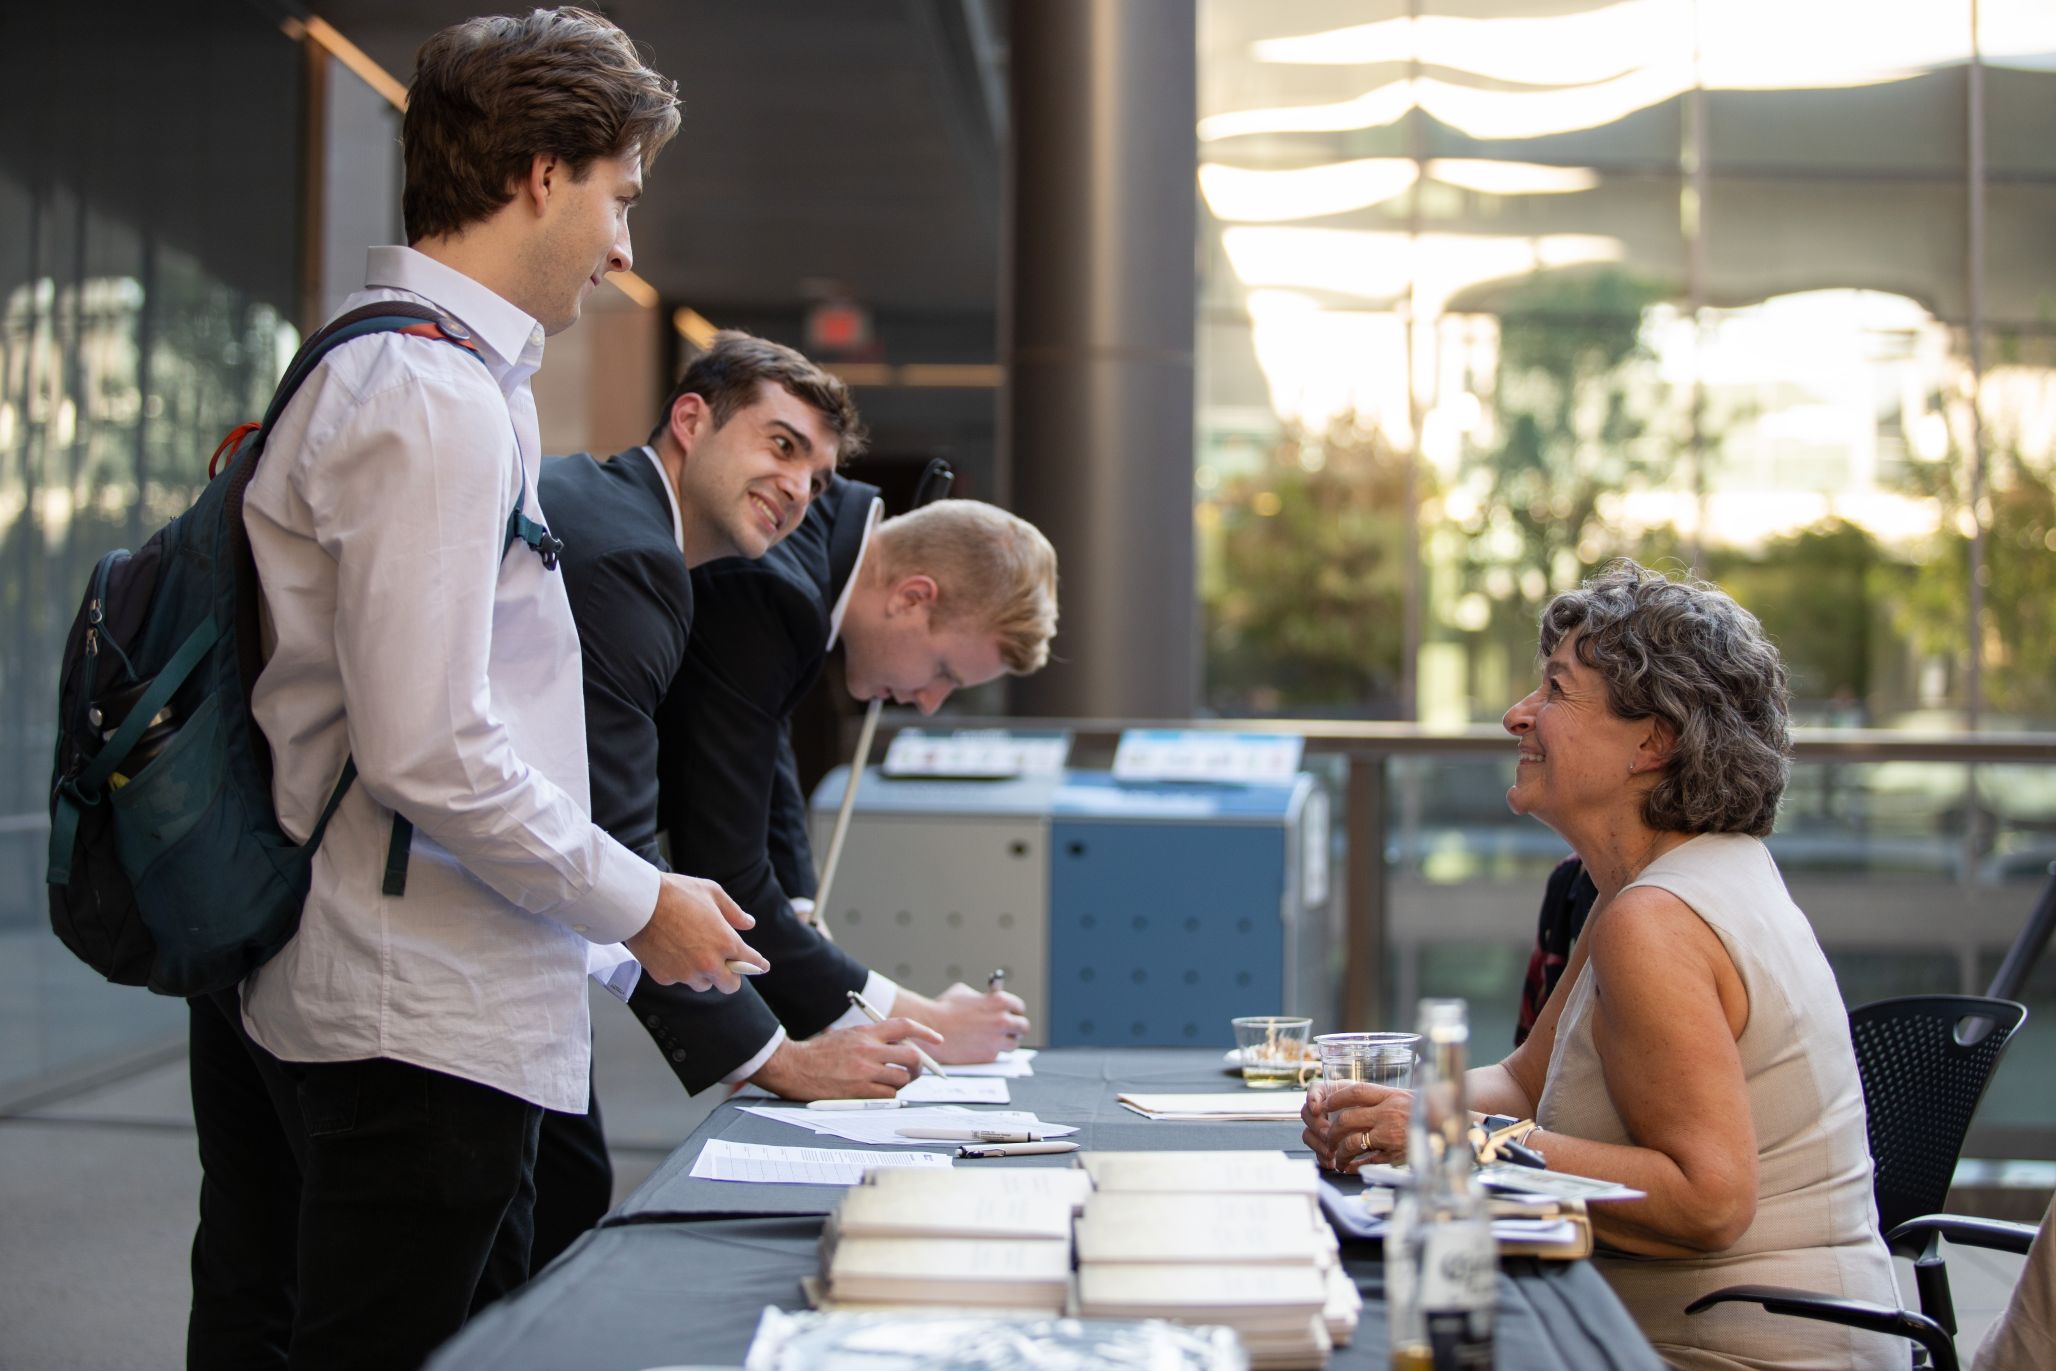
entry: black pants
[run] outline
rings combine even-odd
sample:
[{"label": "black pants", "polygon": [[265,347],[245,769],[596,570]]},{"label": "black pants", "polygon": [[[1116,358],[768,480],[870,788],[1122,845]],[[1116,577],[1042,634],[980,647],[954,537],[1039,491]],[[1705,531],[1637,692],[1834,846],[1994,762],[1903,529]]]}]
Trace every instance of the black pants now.
[{"label": "black pants", "polygon": [[531,1272],[540,1272],[580,1236],[595,1226],[612,1205],[613,1173],[597,1097],[590,1090],[587,1111],[584,1116],[548,1111],[543,1114],[535,1170],[534,1237],[531,1252]]},{"label": "black pants", "polygon": [[339,1063],[281,1063],[247,1037],[234,991],[190,1001],[192,1095],[203,1175],[187,1352],[189,1368],[385,1368],[412,1371],[473,1312],[527,1279],[540,1108],[487,1086],[387,1059]]}]

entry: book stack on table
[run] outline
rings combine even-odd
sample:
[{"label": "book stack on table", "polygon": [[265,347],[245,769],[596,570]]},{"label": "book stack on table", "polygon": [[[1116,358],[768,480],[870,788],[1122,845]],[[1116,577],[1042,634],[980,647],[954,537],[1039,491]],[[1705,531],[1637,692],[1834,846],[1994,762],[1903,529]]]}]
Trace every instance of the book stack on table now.
[{"label": "book stack on table", "polygon": [[807,1286],[808,1298],[820,1309],[862,1311],[922,1309],[1014,1314],[1061,1314],[1067,1307],[1070,1290],[1072,1218],[1090,1183],[1077,1171],[1045,1168],[987,1172],[878,1170],[850,1190],[823,1229],[821,1279]]},{"label": "book stack on table", "polygon": [[1078,1314],[1092,1318],[1165,1318],[1188,1324],[1228,1326],[1238,1333],[1256,1370],[1325,1367],[1332,1346],[1347,1344],[1355,1329],[1362,1300],[1338,1260],[1337,1241],[1316,1203],[1317,1178],[1311,1162],[1291,1160],[1282,1153],[1082,1153],[1081,1164],[1096,1184],[1076,1225]]}]

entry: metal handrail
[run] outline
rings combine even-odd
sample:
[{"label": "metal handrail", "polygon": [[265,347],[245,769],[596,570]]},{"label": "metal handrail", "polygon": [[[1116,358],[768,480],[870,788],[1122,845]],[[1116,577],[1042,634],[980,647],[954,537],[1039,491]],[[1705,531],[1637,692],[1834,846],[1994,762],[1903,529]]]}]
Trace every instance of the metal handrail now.
[{"label": "metal handrail", "polygon": [[[1132,719],[941,715],[925,719],[910,710],[887,710],[880,727],[892,733],[904,728],[1065,730],[1082,742],[1111,743],[1129,729],[1171,729],[1210,732],[1300,735],[1311,752],[1361,752],[1388,755],[1499,755],[1511,746],[1509,735],[1494,725],[1475,725],[1454,731],[1405,722],[1321,719]],[[1792,730],[1795,760],[1850,762],[1923,761],[1981,764],[2033,763],[2056,764],[2056,732],[1911,733],[1876,729],[1796,728]]]},{"label": "metal handrail", "polygon": [[[1503,754],[1511,742],[1503,730],[1483,724],[1452,731],[1403,722],[1318,719],[1130,719],[944,715],[926,719],[910,709],[886,710],[880,724],[888,737],[907,727],[970,729],[1030,728],[1068,731],[1081,741],[1110,745],[1129,729],[1179,729],[1209,732],[1299,735],[1315,753],[1358,753],[1385,756],[1483,756]],[[1791,730],[1796,761],[1877,762],[1935,762],[1971,764],[2056,764],[2056,732],[1947,733],[1801,727]],[[0,833],[43,831],[49,824],[47,812],[0,815]]]}]

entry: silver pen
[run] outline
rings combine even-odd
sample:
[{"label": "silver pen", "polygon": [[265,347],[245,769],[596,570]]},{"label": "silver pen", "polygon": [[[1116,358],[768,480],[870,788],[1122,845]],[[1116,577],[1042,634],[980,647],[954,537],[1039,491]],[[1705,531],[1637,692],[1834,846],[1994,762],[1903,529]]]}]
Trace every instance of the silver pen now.
[{"label": "silver pen", "polygon": [[988,976],[987,989],[988,994],[1003,990],[1005,978],[1007,973],[1003,966],[992,971]]},{"label": "silver pen", "polygon": [[[860,992],[852,990],[847,992],[848,1000],[854,1005],[874,1023],[885,1023],[885,1017],[863,997]],[[919,1062],[925,1069],[941,1078],[948,1079],[947,1073],[921,1048],[916,1044],[909,1043],[916,1055]]]},{"label": "silver pen", "polygon": [[896,1129],[899,1136],[911,1139],[953,1141],[968,1143],[1026,1143],[1044,1141],[1041,1134],[1024,1130],[917,1128]]},{"label": "silver pen", "polygon": [[956,1156],[961,1159],[967,1159],[1066,1153],[1078,1151],[1079,1144],[1069,1140],[1028,1142],[968,1144],[957,1149]]}]

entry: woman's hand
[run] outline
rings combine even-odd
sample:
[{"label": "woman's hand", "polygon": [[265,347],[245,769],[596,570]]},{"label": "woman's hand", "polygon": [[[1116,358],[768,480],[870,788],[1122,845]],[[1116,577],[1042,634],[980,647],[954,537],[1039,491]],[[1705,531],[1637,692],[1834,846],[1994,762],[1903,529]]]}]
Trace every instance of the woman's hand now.
[{"label": "woman's hand", "polygon": [[1302,1138],[1325,1169],[1350,1172],[1367,1163],[1399,1164],[1406,1159],[1408,1121],[1412,1102],[1411,1092],[1367,1083],[1321,1082],[1311,1085],[1301,1117],[1306,1126]]}]

